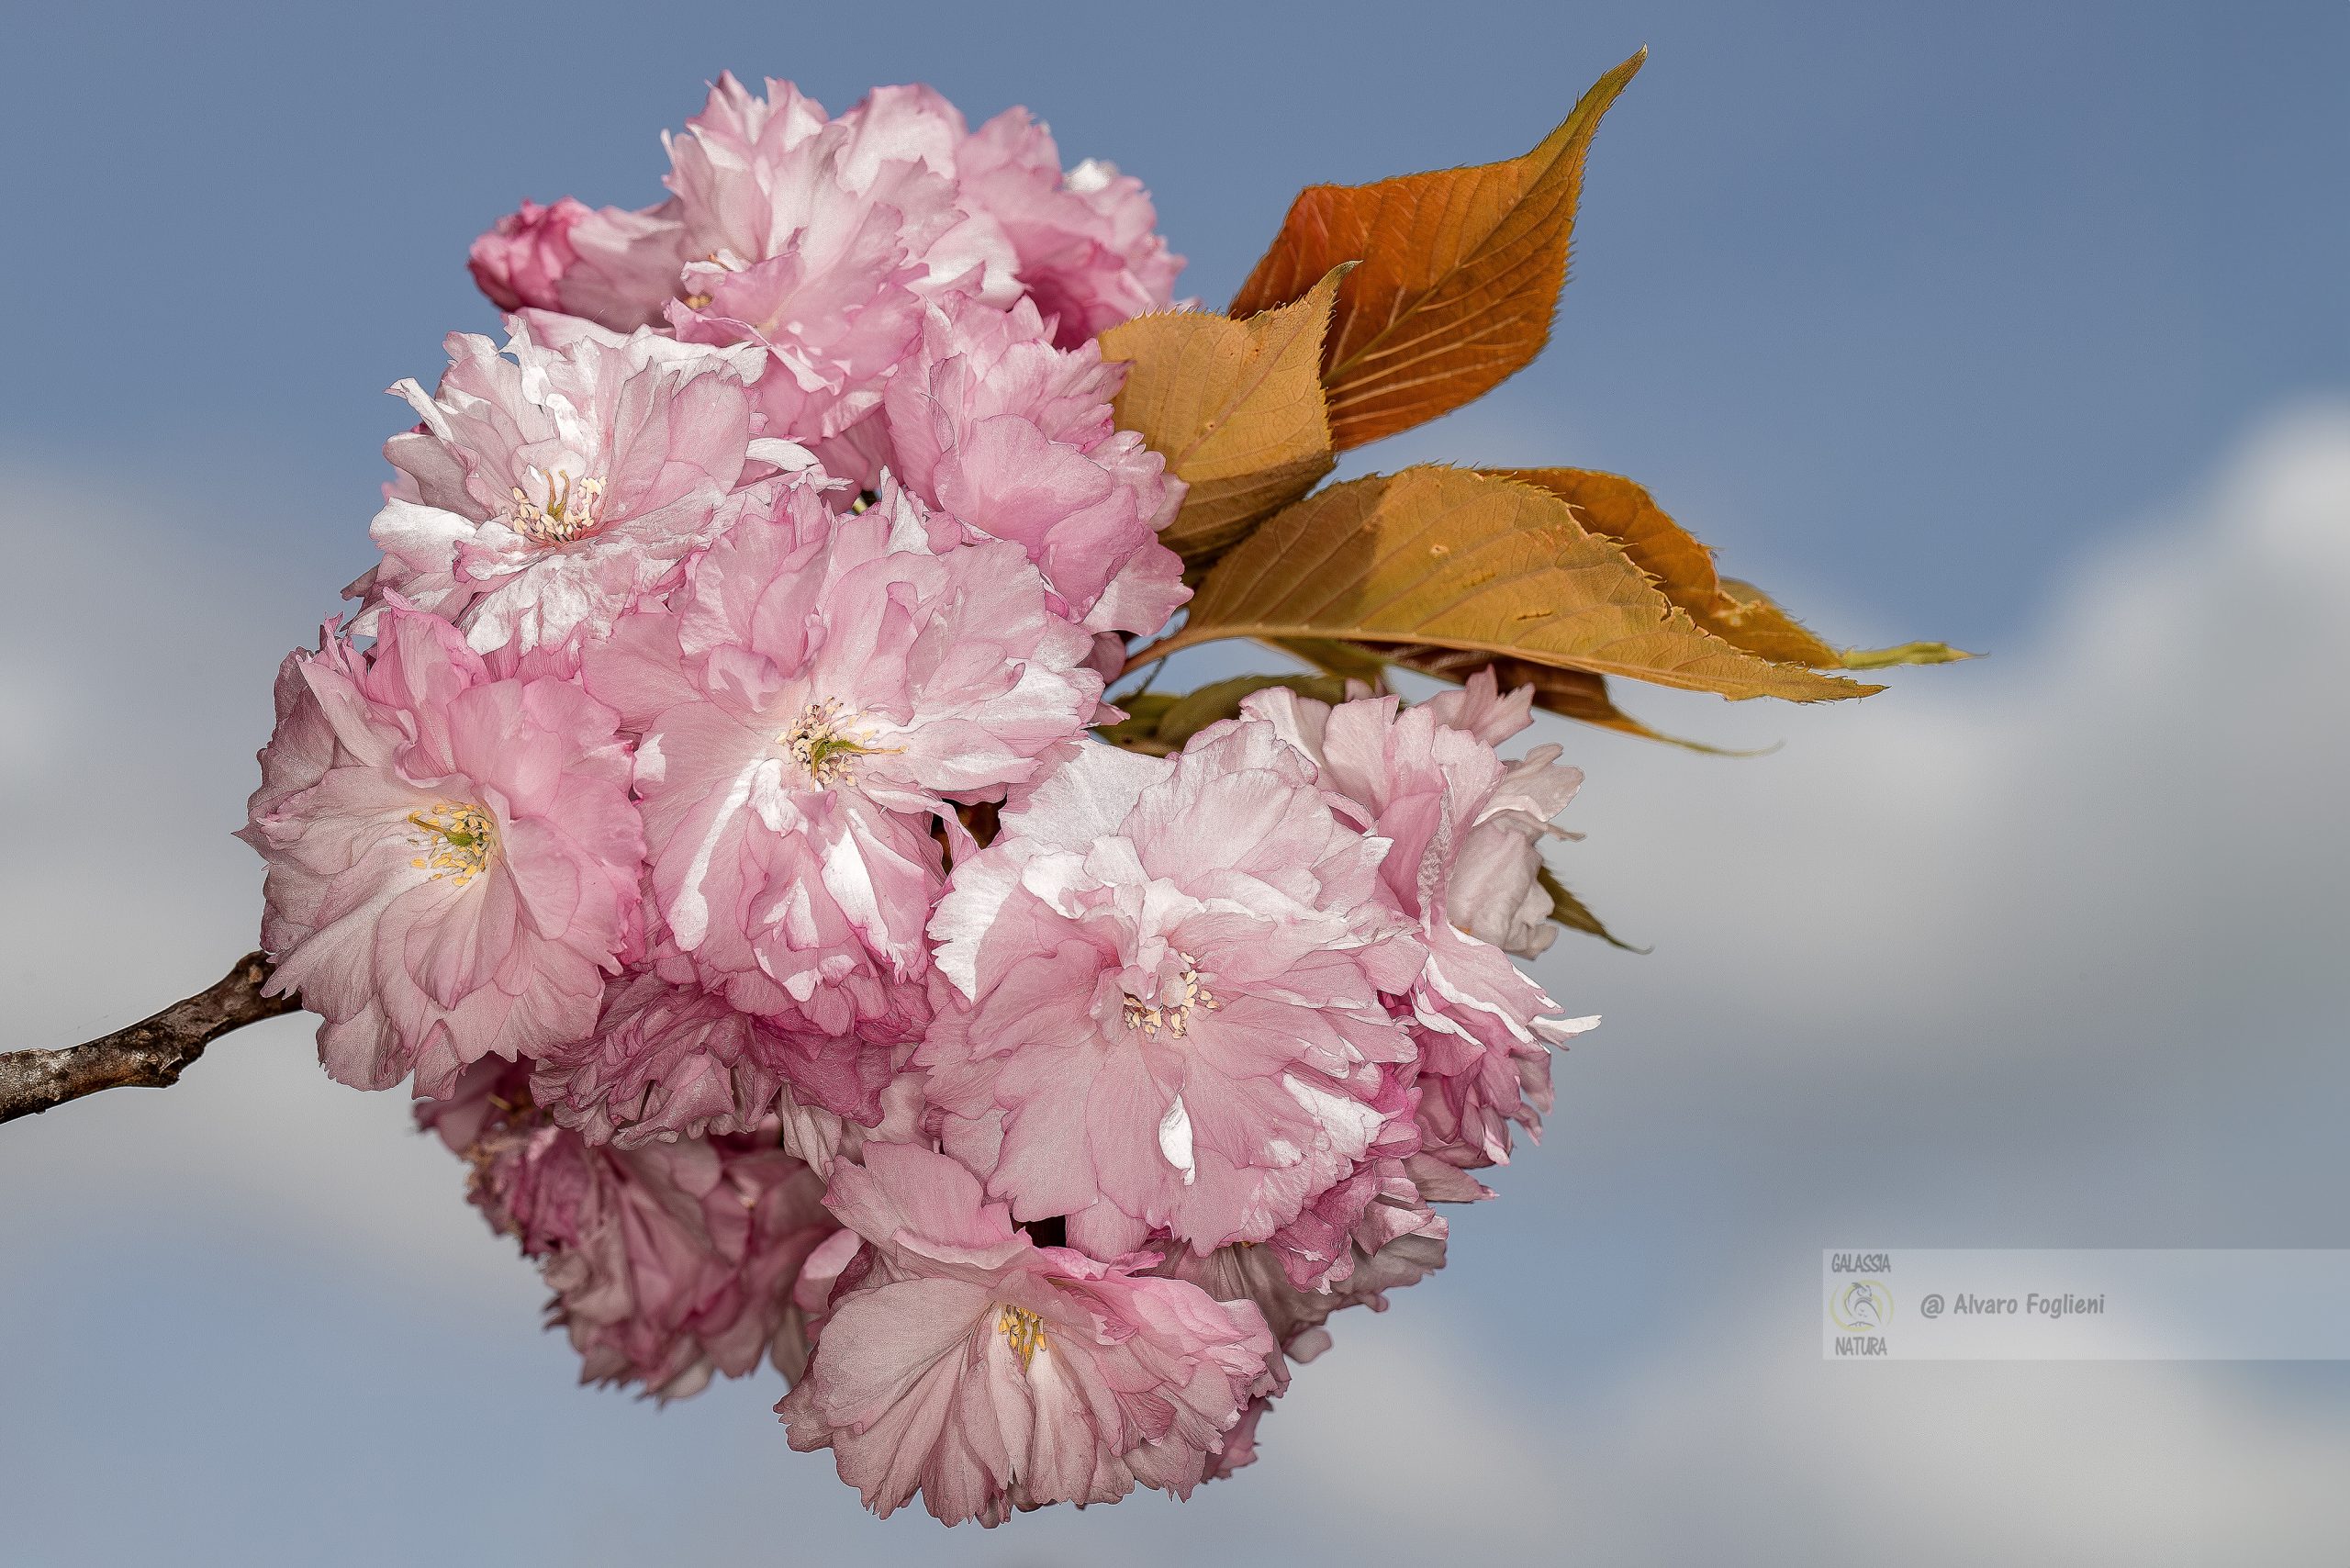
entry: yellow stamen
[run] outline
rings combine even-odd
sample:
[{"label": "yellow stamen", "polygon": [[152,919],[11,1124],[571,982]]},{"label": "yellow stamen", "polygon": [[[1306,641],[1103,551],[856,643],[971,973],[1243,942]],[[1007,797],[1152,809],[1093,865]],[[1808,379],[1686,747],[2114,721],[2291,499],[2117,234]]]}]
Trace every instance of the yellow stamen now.
[{"label": "yellow stamen", "polygon": [[1184,966],[1178,979],[1182,988],[1181,1001],[1170,1005],[1148,1002],[1129,995],[1124,1000],[1123,1019],[1128,1029],[1139,1028],[1146,1037],[1155,1039],[1161,1027],[1176,1039],[1186,1037],[1193,1009],[1217,1010],[1221,1003],[1204,984],[1191,956],[1179,953],[1177,957]]},{"label": "yellow stamen", "polygon": [[559,469],[542,476],[547,495],[543,504],[534,500],[519,486],[511,487],[512,511],[509,521],[516,531],[541,546],[567,543],[593,532],[599,525],[605,481],[593,477],[575,482],[567,470]]},{"label": "yellow stamen", "polygon": [[429,871],[432,881],[452,879],[462,888],[485,868],[495,849],[496,836],[494,820],[479,807],[471,804],[440,801],[425,812],[410,813],[406,820],[421,833],[409,841],[422,852],[409,861],[412,868]]},{"label": "yellow stamen", "polygon": [[1006,1305],[1001,1309],[997,1326],[1012,1350],[1019,1356],[1024,1371],[1029,1367],[1035,1353],[1047,1346],[1042,1320],[1036,1314],[1021,1307]]},{"label": "yellow stamen", "polygon": [[903,748],[883,748],[867,745],[865,738],[851,734],[842,717],[842,706],[836,698],[810,703],[794,725],[778,737],[778,743],[789,750],[820,788],[845,782],[851,777],[850,763],[858,756],[896,753]]}]

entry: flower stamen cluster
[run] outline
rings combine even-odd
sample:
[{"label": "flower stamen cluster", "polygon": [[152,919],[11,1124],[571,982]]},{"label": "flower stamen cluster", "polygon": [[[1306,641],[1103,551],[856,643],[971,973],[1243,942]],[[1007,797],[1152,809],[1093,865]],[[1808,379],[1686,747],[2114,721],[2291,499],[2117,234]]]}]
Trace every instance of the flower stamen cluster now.
[{"label": "flower stamen cluster", "polygon": [[1035,1313],[1021,1306],[1007,1305],[1002,1307],[996,1327],[1019,1361],[1024,1371],[1029,1370],[1036,1354],[1046,1349],[1047,1341],[1042,1319]]},{"label": "flower stamen cluster", "polygon": [[1213,992],[1208,990],[1190,956],[1178,953],[1174,960],[1181,966],[1173,981],[1178,998],[1172,1002],[1147,1001],[1126,993],[1122,1006],[1125,1025],[1153,1038],[1164,1027],[1174,1039],[1186,1036],[1193,1008],[1214,1011],[1220,1005]]},{"label": "flower stamen cluster", "polygon": [[845,717],[841,700],[835,697],[811,702],[791,727],[778,737],[778,742],[793,756],[818,788],[829,788],[846,783],[851,778],[851,764],[860,756],[896,754],[904,748],[873,745],[870,730],[860,737],[857,720]]},{"label": "flower stamen cluster", "polygon": [[510,490],[513,506],[509,525],[534,543],[550,546],[567,543],[592,533],[600,524],[599,513],[606,482],[590,476],[575,484],[568,470],[558,468],[548,476],[532,467],[528,474],[538,485],[544,502],[532,500],[520,484]]},{"label": "flower stamen cluster", "polygon": [[497,845],[495,823],[489,814],[476,805],[437,801],[424,811],[410,812],[406,820],[423,835],[411,840],[423,853],[410,860],[410,868],[429,871],[431,881],[452,879],[462,888],[487,868]]}]

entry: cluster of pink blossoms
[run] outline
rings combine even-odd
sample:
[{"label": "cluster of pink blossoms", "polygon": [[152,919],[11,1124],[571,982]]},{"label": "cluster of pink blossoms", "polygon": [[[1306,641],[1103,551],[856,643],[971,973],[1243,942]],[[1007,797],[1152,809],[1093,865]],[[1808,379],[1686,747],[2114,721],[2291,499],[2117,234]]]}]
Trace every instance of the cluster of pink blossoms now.
[{"label": "cluster of pink blossoms", "polygon": [[246,837],[265,858],[273,983],[319,1014],[327,1070],[355,1087],[413,1086],[420,1119],[470,1163],[474,1201],[541,1264],[588,1378],[677,1397],[770,1359],[791,1383],[778,1408],[795,1449],[824,1448],[878,1512],[922,1500],[946,1521],[1197,1485],[1253,1459],[1257,1422],[1334,1314],[1441,1267],[1448,1225],[1432,1204],[1490,1195],[1477,1180],[1549,1106],[1548,1048],[1578,1030],[1511,960],[1548,942],[1539,846],[1580,779],[1548,746],[1515,762],[1495,752],[1529,717],[1488,678],[1416,707],[1370,696],[1336,706],[1269,689],[1169,757],[1125,752],[1093,735],[1130,638],[1157,634],[1187,599],[1180,561],[1157,537],[1182,498],[1159,456],[1114,424],[1101,330],[1168,303],[1176,269],[1140,185],[1102,163],[1064,171],[1046,129],[1016,109],[974,130],[928,89],[886,88],[836,119],[784,83],[757,95],[728,77],[669,147],[669,200],[643,211],[529,205],[475,243],[472,266],[510,336],[454,335],[438,390],[400,384],[420,421],[386,448],[394,468],[356,615],[285,661]]}]

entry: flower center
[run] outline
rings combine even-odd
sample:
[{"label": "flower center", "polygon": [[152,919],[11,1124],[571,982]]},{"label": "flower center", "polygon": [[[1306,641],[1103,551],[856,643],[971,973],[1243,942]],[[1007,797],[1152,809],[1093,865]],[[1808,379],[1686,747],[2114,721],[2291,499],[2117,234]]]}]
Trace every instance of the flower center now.
[{"label": "flower center", "polygon": [[532,467],[529,475],[543,492],[543,500],[533,499],[520,485],[511,488],[512,508],[509,521],[515,531],[535,543],[547,547],[570,543],[595,532],[599,525],[605,481],[592,477],[575,481],[567,470],[558,468],[549,475]]},{"label": "flower center", "polygon": [[[745,264],[730,252],[711,251],[700,260],[710,267],[731,273],[745,271]],[[706,290],[696,289],[682,296],[682,302],[688,308],[699,311],[707,308],[713,296]],[[686,270],[689,273],[694,271],[697,263],[688,263]]]},{"label": "flower center", "polygon": [[495,828],[491,817],[476,805],[442,801],[435,803],[427,811],[408,814],[408,823],[421,831],[408,841],[421,852],[410,860],[411,868],[430,871],[431,881],[452,879],[462,888],[485,869],[495,848]]},{"label": "flower center", "polygon": [[1038,1315],[1021,1307],[1006,1305],[1001,1309],[997,1326],[1012,1350],[1019,1356],[1024,1370],[1027,1369],[1037,1350],[1046,1347],[1046,1341],[1043,1323]]},{"label": "flower center", "polygon": [[1202,978],[1192,957],[1179,953],[1175,956],[1183,967],[1179,975],[1180,999],[1173,1002],[1146,1002],[1128,994],[1122,1012],[1126,1027],[1140,1030],[1148,1038],[1155,1038],[1163,1027],[1173,1039],[1186,1036],[1194,1008],[1214,1011],[1221,1005],[1214,993],[1202,983]]},{"label": "flower center", "polygon": [[848,781],[851,777],[850,765],[856,757],[893,753],[903,748],[877,747],[868,744],[870,737],[855,734],[852,721],[845,718],[838,699],[828,699],[809,703],[793,725],[778,736],[778,743],[789,751],[820,789]]}]

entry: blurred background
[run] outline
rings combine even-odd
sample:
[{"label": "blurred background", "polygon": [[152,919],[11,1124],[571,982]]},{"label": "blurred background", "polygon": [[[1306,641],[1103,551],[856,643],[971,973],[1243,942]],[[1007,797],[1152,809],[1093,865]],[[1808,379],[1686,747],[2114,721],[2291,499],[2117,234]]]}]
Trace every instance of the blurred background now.
[{"label": "blurred background", "polygon": [[1642,1564],[2339,1563],[2350,1529],[2350,1368],[2340,1364],[1822,1364],[1818,1265],[1823,1247],[2350,1247],[2342,672],[2350,659],[2349,11],[2335,3],[1581,4],[1052,6],[479,5],[397,6],[13,6],[0,25],[0,1049],[85,1039],[210,982],[253,939],[259,865],[231,839],[269,722],[269,676],[365,565],[394,378],[438,374],[442,332],[494,327],[462,265],[469,239],[520,199],[655,200],[662,150],[719,70],[790,77],[838,110],[875,83],[927,79],[978,119],[1016,101],[1149,183],[1198,296],[1228,297],[1300,186],[1510,156],[1534,144],[1594,77],[1644,42],[1653,56],[1598,136],[1555,342],[1536,367],[1449,420],[1358,454],[1355,471],[1437,457],[1620,470],[1834,642],[1943,638],[1993,655],[1824,712],[1624,690],[1659,727],[1770,756],[1712,758],[1546,722],[1588,774],[1561,871],[1644,957],[1564,936],[1539,971],[1571,1011],[1607,1016],[1561,1061],[1551,1129],[1456,1226],[1451,1267],[1381,1316],[1354,1313],[1263,1429],[1259,1465],[1179,1506],[1157,1495],[948,1534],[917,1513],[878,1523],[774,1422],[772,1373],[667,1409],[577,1387],[532,1272],[464,1205],[460,1166],[408,1130],[405,1102],[328,1083],[296,1018],[231,1036],[169,1092],[117,1092],[0,1130],[0,1564],[651,1562],[1302,1563],[1519,1559]]}]

